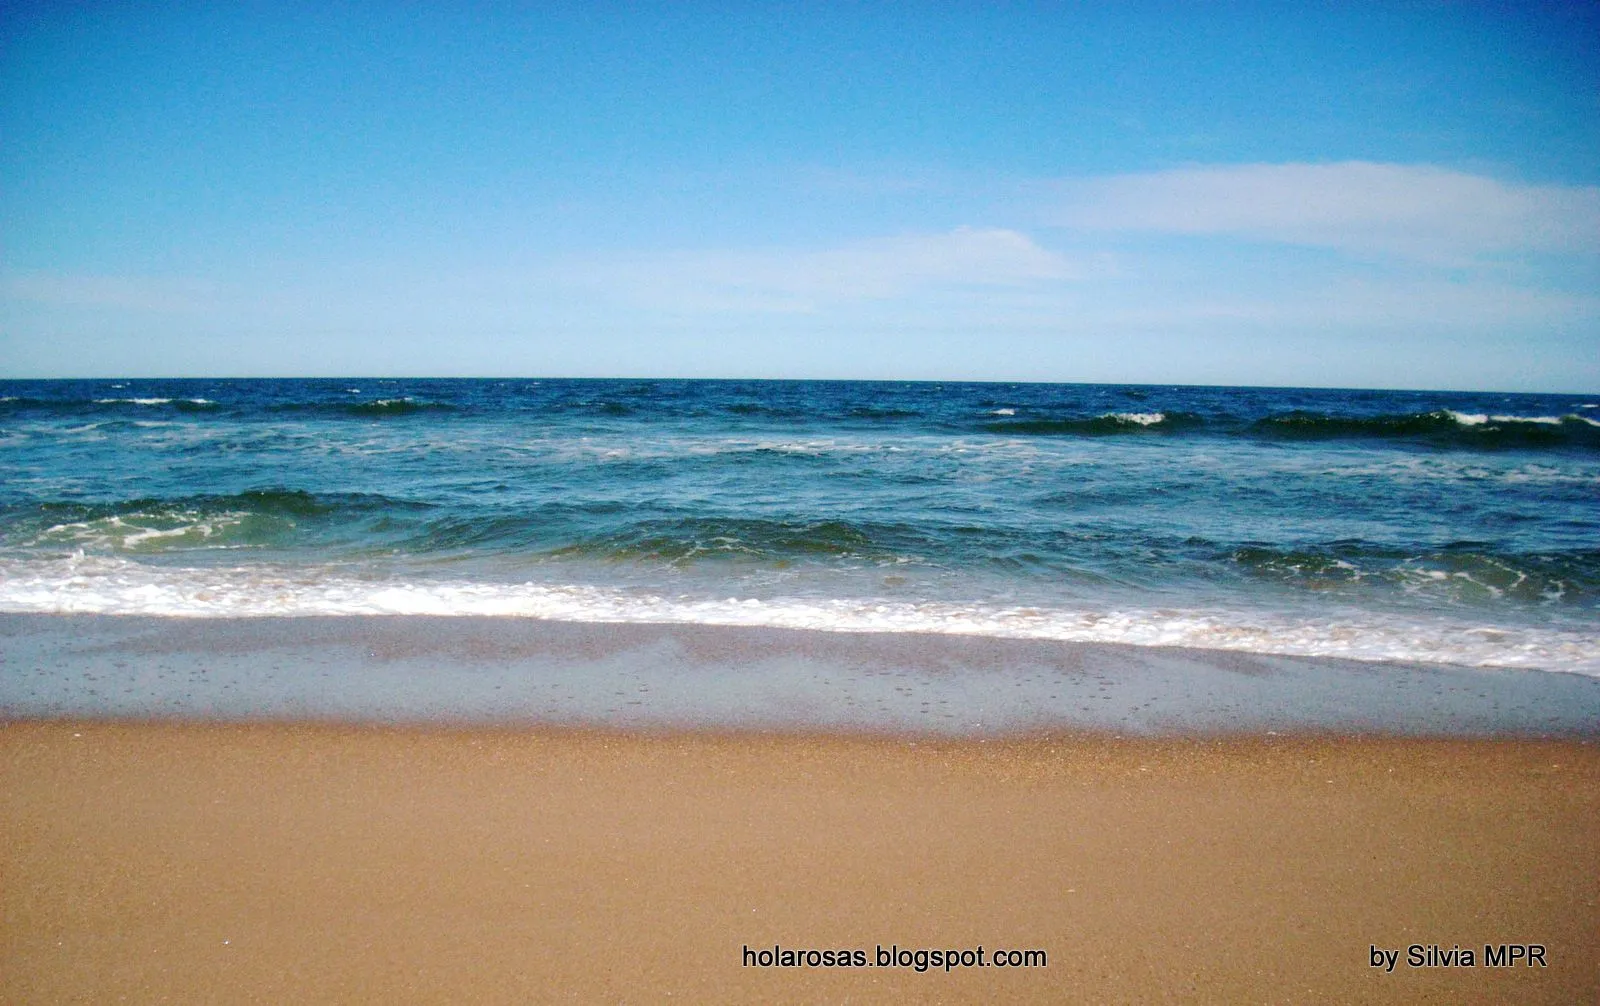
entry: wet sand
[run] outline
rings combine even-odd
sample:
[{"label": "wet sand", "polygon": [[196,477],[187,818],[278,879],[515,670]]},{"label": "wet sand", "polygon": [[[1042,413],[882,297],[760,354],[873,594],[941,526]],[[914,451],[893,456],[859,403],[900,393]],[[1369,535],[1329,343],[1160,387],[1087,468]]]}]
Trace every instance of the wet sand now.
[{"label": "wet sand", "polygon": [[[177,724],[14,720],[0,730],[0,999],[10,1002],[115,1001],[1009,1001],[1600,1002],[1600,751],[1592,741],[1367,737],[1127,738],[1088,734],[962,740],[805,733],[440,729],[291,724]],[[1045,968],[745,967],[742,949],[875,949],[884,948],[1044,949]],[[1542,943],[1548,967],[1483,967],[1483,944]],[[1408,945],[1472,948],[1476,967],[1407,967]],[[1372,945],[1401,951],[1393,974],[1370,965]]]},{"label": "wet sand", "polygon": [[0,614],[0,718],[335,722],[573,727],[730,732],[890,733],[997,738],[1018,733],[1081,732],[1190,736],[1273,731],[1406,736],[1600,738],[1600,677],[1517,669],[1363,662],[1322,657],[922,633],[860,633],[707,625],[568,622],[518,618],[379,616],[216,619]]}]

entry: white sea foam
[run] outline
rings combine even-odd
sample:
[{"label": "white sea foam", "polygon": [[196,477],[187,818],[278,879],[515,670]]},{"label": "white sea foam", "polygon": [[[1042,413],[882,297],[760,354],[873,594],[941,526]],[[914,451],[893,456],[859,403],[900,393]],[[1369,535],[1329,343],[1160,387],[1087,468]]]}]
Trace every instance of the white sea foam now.
[{"label": "white sea foam", "polygon": [[[882,441],[855,441],[837,438],[795,439],[768,439],[705,437],[636,437],[625,440],[606,438],[557,438],[529,440],[517,445],[517,452],[523,456],[547,458],[558,461],[637,461],[763,453],[775,453],[814,456],[832,455],[893,454],[916,449],[917,444]],[[456,451],[481,448],[486,445],[458,440],[438,442],[438,451]]]},{"label": "white sea foam", "polygon": [[246,522],[251,515],[243,511],[206,514],[190,511],[157,517],[136,515],[114,515],[87,521],[61,523],[45,529],[24,544],[29,546],[50,545],[81,549],[131,551],[145,551],[171,544],[193,547],[216,547],[209,541]]},{"label": "white sea foam", "polygon": [[1445,410],[1457,424],[1465,426],[1478,426],[1490,423],[1513,423],[1551,425],[1558,426],[1569,421],[1580,422],[1600,427],[1600,423],[1579,415],[1553,416],[1524,416],[1458,412],[1453,410]]},{"label": "white sea foam", "polygon": [[[105,398],[95,399],[95,404],[134,404],[147,406],[171,404],[176,399],[160,397],[149,397],[147,398]],[[215,404],[211,400],[203,398],[181,399],[194,405],[206,405]]]},{"label": "white sea foam", "polygon": [[1295,457],[1275,459],[1271,468],[1263,467],[1263,471],[1283,470],[1295,474],[1309,473],[1319,477],[1358,478],[1381,478],[1387,481],[1415,483],[1477,482],[1498,481],[1515,484],[1580,485],[1600,485],[1600,473],[1578,464],[1571,467],[1557,467],[1551,464],[1525,463],[1507,466],[1501,458],[1491,462],[1459,456],[1409,457],[1348,465],[1324,466],[1314,458],[1312,465],[1304,468],[1295,466]]},{"label": "white sea foam", "polygon": [[991,411],[990,415],[1001,416],[1015,416],[1015,409],[1011,408],[998,408]]},{"label": "white sea foam", "polygon": [[1157,412],[1151,413],[1114,413],[1110,417],[1120,421],[1133,423],[1143,426],[1149,426],[1159,424],[1165,420],[1165,413]]},{"label": "white sea foam", "polygon": [[583,585],[478,582],[455,580],[412,582],[359,579],[339,570],[277,567],[205,568],[160,567],[79,553],[66,559],[15,561],[0,567],[0,611],[196,617],[367,615],[496,616],[571,621],[751,626],[845,632],[914,632],[1176,647],[1380,661],[1412,661],[1572,672],[1600,677],[1600,632],[1552,628],[1486,626],[1459,618],[1367,613],[1315,617],[1274,612],[1132,607],[1108,610],[880,599],[787,597],[699,597]]}]

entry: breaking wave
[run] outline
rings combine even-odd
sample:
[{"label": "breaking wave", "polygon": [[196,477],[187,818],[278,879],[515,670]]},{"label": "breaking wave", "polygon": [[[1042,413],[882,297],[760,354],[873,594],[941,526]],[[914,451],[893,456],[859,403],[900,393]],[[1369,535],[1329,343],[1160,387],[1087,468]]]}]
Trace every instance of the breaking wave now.
[{"label": "breaking wave", "polygon": [[709,597],[585,585],[438,580],[406,581],[351,577],[336,570],[265,566],[194,569],[155,568],[125,559],[78,557],[8,564],[0,578],[0,611],[196,617],[248,617],[337,615],[488,616],[570,621],[755,626],[826,631],[930,633],[1224,650],[1254,653],[1562,671],[1600,676],[1600,635],[1546,627],[1488,627],[1444,616],[1424,622],[1372,612],[1303,617],[1280,613],[1173,608],[1084,609],[868,598]]}]

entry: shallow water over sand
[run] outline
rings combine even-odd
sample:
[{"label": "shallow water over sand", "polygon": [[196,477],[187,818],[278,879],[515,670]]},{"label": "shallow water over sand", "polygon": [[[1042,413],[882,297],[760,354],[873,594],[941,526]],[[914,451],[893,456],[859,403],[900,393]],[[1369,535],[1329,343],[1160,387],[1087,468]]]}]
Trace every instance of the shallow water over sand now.
[{"label": "shallow water over sand", "polygon": [[725,627],[625,625],[490,618],[381,617],[221,619],[0,615],[0,717],[256,720],[312,719],[384,723],[493,723],[667,729],[901,733],[975,737],[1065,731],[1184,735],[1273,731],[1455,736],[1600,734],[1600,681],[1587,676],[1221,653],[1209,651],[905,633],[863,634]]}]

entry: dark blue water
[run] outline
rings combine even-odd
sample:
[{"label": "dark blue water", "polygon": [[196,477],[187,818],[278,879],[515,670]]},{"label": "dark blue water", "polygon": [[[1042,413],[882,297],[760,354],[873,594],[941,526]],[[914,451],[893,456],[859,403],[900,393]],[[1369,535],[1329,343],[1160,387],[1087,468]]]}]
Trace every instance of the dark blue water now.
[{"label": "dark blue water", "polygon": [[205,615],[424,613],[973,633],[1600,672],[1600,396],[1120,386],[817,382],[342,380],[0,382],[0,610]]}]

